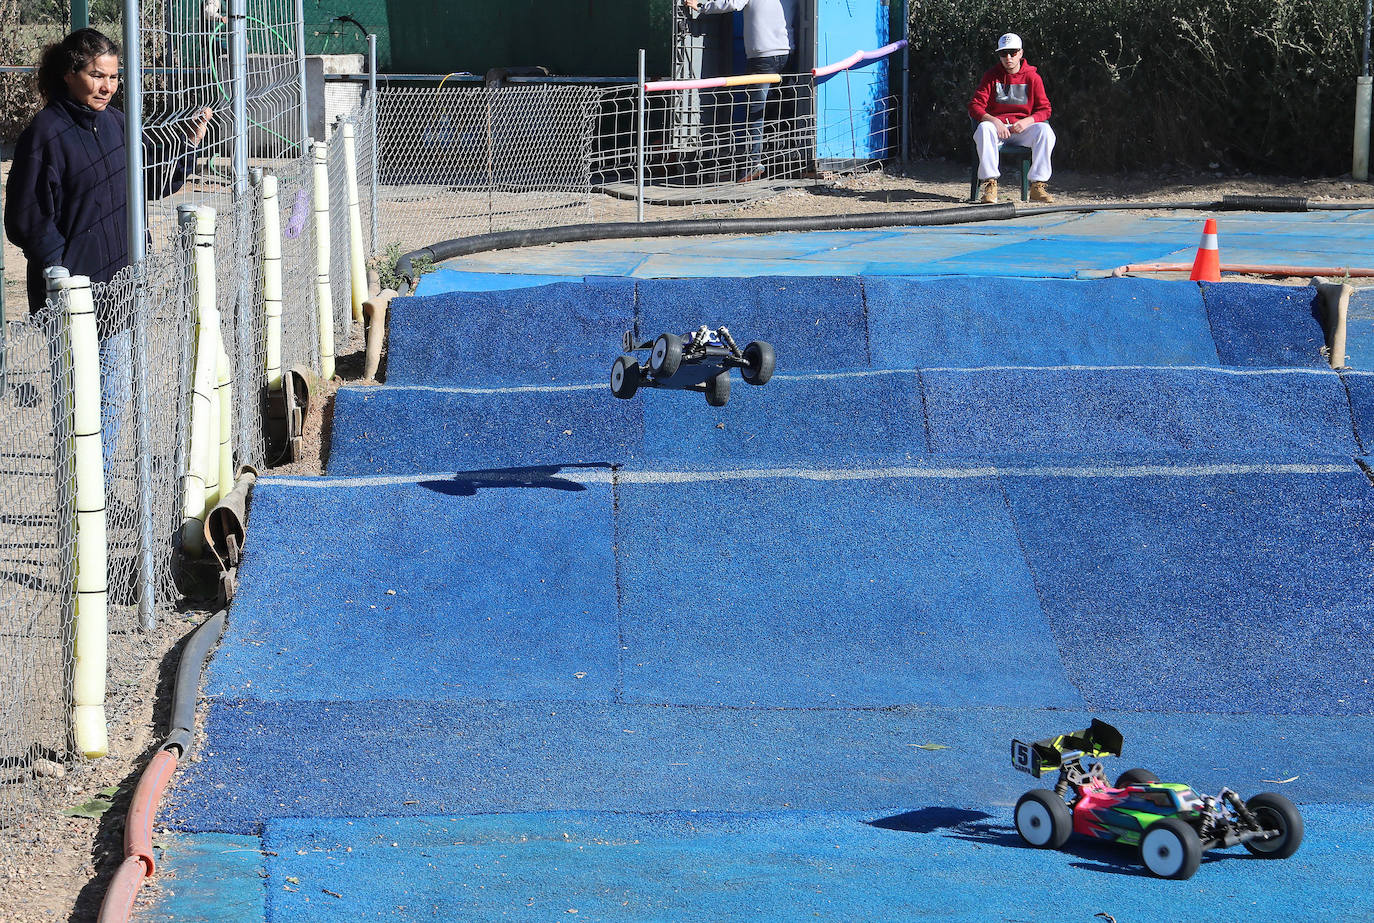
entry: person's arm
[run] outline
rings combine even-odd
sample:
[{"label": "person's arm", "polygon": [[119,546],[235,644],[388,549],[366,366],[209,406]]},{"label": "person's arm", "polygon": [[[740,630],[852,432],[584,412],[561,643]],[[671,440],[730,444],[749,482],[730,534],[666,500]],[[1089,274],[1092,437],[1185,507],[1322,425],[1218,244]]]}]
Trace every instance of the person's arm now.
[{"label": "person's arm", "polygon": [[748,4],[750,0],[683,0],[685,6],[690,10],[699,14],[715,14],[742,11]]},{"label": "person's arm", "polygon": [[1043,81],[1038,72],[1032,76],[1030,91],[1030,102],[1032,107],[1031,118],[1034,122],[1047,122],[1051,115],[1051,105],[1044,87]]},{"label": "person's arm", "polygon": [[991,116],[987,111],[987,106],[990,99],[993,82],[988,75],[984,74],[967,106],[968,115],[974,120],[994,122],[998,121],[995,116]]},{"label": "person's arm", "polygon": [[13,243],[23,251],[27,260],[44,268],[61,264],[67,242],[56,226],[56,218],[61,206],[60,166],[50,161],[46,147],[35,139],[31,132],[25,132],[19,140],[13,159],[6,190],[4,220],[6,234]]},{"label": "person's arm", "polygon": [[145,154],[145,193],[149,199],[156,200],[173,194],[183,186],[187,176],[194,172],[199,146],[206,135],[213,110],[205,106],[196,115],[180,141],[181,149],[171,163],[159,163],[158,145],[155,137],[145,131],[143,142]]}]

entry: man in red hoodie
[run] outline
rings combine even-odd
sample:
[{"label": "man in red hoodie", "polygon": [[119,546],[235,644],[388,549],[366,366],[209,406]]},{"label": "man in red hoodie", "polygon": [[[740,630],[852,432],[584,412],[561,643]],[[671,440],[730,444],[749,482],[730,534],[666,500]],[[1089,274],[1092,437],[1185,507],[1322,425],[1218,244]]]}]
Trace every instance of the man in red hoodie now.
[{"label": "man in red hoodie", "polygon": [[968,106],[968,114],[977,122],[974,138],[978,153],[980,186],[978,201],[991,204],[997,201],[997,179],[1000,174],[999,149],[1003,143],[1024,145],[1031,149],[1030,196],[1032,201],[1050,203],[1054,201],[1046,187],[1051,171],[1051,155],[1055,142],[1055,135],[1048,122],[1052,109],[1036,67],[1025,62],[1022,41],[1016,33],[1000,35],[997,45],[998,64],[984,74]]}]

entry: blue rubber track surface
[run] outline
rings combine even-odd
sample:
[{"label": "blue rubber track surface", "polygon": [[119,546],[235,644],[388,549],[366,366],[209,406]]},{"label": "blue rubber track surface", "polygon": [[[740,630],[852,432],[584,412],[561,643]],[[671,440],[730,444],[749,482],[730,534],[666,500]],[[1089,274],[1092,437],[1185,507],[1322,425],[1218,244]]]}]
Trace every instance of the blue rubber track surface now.
[{"label": "blue rubber track surface", "polygon": [[[1350,919],[1364,915],[1374,819],[1374,593],[1374,497],[1364,452],[1374,430],[1374,373],[1325,368],[1311,289],[1170,283],[869,278],[820,275],[735,280],[593,279],[396,301],[386,385],[337,392],[327,478],[260,478],[229,628],[208,672],[207,746],[185,770],[166,821],[178,888],[153,912],[174,919],[301,921],[352,919],[827,920],[1155,918],[1167,900],[1169,919]],[[1205,792],[1280,790],[1301,805],[1308,839],[1289,861],[1257,862],[1240,848],[1213,851],[1189,883],[1144,876],[1134,851],[1073,841],[1061,852],[1026,849],[1011,826],[1014,802],[1038,782],[1009,767],[1008,743],[1082,729],[1096,716],[1119,726],[1127,744],[1107,775],[1140,765]],[[685,332],[704,320],[776,344],[779,375],[762,389],[735,379],[729,406],[711,409],[699,394],[652,391],[616,401],[605,382],[621,333]]]}]

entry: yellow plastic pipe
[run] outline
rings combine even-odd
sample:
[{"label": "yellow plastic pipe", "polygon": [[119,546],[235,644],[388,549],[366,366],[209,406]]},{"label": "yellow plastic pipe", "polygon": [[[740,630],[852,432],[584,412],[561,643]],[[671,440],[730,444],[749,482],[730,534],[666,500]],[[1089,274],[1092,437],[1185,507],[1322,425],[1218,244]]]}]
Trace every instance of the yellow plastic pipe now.
[{"label": "yellow plastic pipe", "polygon": [[234,488],[234,476],[232,454],[232,377],[229,357],[224,347],[222,337],[217,337],[217,359],[218,447],[217,457],[211,462],[217,468],[216,486],[212,499],[207,495],[206,515]]},{"label": "yellow plastic pipe", "polygon": [[266,374],[269,391],[276,391],[281,389],[281,334],[283,297],[281,227],[277,177],[264,174],[262,186],[263,228],[263,294],[265,317]]},{"label": "yellow plastic pipe", "polygon": [[332,306],[332,297],[329,274],[330,261],[329,196],[327,157],[327,143],[317,142],[313,146],[314,225],[316,244],[317,273],[316,278],[316,292],[319,344],[322,377],[327,380],[333,378],[335,371],[334,332]]},{"label": "yellow plastic pipe", "polygon": [[204,519],[210,470],[212,436],[218,434],[218,425],[211,426],[218,403],[214,396],[219,336],[219,313],[216,302],[214,245],[216,212],[213,208],[202,206],[196,209],[196,228],[193,263],[196,298],[196,334],[193,361],[190,443],[183,480],[182,539],[183,552],[195,558],[203,553]]},{"label": "yellow plastic pipe", "polygon": [[101,400],[99,343],[90,280],[83,275],[57,280],[57,286],[67,292],[74,397],[72,424],[76,480],[76,603],[73,630],[73,728],[76,748],[87,758],[100,758],[108,754],[108,738],[104,706],[107,652],[107,550],[105,492],[101,438]]},{"label": "yellow plastic pipe", "polygon": [[353,321],[359,323],[363,322],[363,303],[368,297],[368,286],[364,254],[356,158],[355,125],[344,122],[343,130],[349,225],[350,231],[350,283]]}]

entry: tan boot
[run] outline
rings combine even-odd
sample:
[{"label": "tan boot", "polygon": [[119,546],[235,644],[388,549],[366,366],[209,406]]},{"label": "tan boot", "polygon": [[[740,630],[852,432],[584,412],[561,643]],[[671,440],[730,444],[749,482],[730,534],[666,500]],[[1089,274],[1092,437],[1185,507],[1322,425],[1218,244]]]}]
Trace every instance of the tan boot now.
[{"label": "tan boot", "polygon": [[1054,198],[1047,189],[1045,181],[1035,181],[1030,183],[1030,189],[1029,196],[1031,201],[1036,202],[1049,204],[1055,202]]},{"label": "tan boot", "polygon": [[982,181],[979,187],[979,196],[977,201],[982,204],[995,204],[998,200],[998,182],[995,178]]}]

